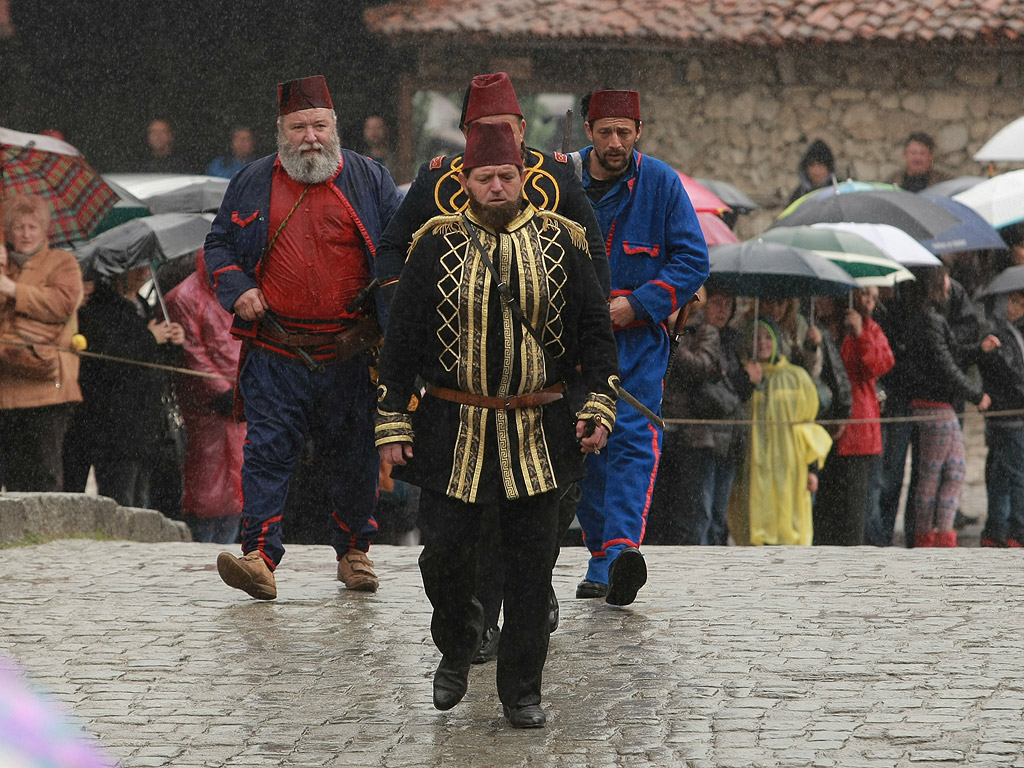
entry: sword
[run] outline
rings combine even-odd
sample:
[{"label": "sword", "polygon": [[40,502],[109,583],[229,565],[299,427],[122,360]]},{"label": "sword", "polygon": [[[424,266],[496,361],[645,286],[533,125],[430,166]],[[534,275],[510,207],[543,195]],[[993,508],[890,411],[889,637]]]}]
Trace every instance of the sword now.
[{"label": "sword", "polygon": [[630,405],[653,424],[657,426],[664,431],[666,426],[664,420],[657,415],[619,384],[617,391],[618,397]]},{"label": "sword", "polygon": [[561,151],[564,154],[568,154],[570,150],[571,146],[573,126],[573,120],[574,114],[571,108],[566,111],[565,124],[562,138]]},{"label": "sword", "polygon": [[[292,345],[285,343],[285,346],[299,357],[310,371],[316,371],[323,372],[326,368],[321,364],[316,362],[308,352],[300,346]],[[275,315],[267,310],[260,320],[274,333],[282,335],[286,340],[288,337],[288,333],[279,322]]]}]

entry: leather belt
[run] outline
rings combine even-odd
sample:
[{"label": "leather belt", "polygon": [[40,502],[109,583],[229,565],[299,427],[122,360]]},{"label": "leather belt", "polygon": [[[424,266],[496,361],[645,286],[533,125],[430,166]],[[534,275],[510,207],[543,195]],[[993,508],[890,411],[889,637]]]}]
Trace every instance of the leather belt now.
[{"label": "leather belt", "polygon": [[544,405],[562,399],[564,390],[563,384],[560,382],[556,384],[536,392],[510,396],[506,398],[485,396],[427,384],[426,389],[427,393],[437,398],[461,404],[493,409],[507,410]]},{"label": "leather belt", "polygon": [[310,334],[288,333],[283,334],[274,332],[268,329],[261,327],[259,331],[259,335],[277,343],[287,346],[312,347],[331,345],[335,343],[339,334]]}]

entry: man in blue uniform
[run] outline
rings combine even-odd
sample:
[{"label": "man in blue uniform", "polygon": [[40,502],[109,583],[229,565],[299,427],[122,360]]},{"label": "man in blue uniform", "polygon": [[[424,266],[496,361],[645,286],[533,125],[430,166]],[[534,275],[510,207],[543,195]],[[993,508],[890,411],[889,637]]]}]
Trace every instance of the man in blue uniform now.
[{"label": "man in blue uniform", "polygon": [[338,563],[338,577],[350,590],[375,591],[379,583],[366,553],[376,525],[373,518],[379,462],[373,439],[373,390],[366,361],[351,337],[374,323],[362,308],[350,308],[372,279],[374,256],[384,227],[398,206],[399,197],[389,173],[377,163],[340,146],[335,113],[323,76],[314,76],[279,84],[278,153],[249,164],[231,182],[204,246],[207,268],[221,305],[236,315],[232,333],[247,342],[238,382],[248,426],[243,469],[242,558],[222,552],[217,567],[224,582],[258,599],[275,599],[277,592],[273,572],[282,558],[281,519],[291,476],[308,435],[323,452],[332,474],[334,507],[330,520]]},{"label": "man in blue uniform", "polygon": [[[596,91],[584,99],[585,128],[592,144],[573,156],[607,244],[612,287],[609,308],[617,345],[622,386],[653,412],[660,415],[663,380],[669,357],[669,341],[665,321],[671,313],[687,303],[708,276],[707,248],[693,208],[676,172],[663,162],[634,150],[642,130],[638,93],[632,91]],[[587,573],[577,589],[577,598],[605,597],[608,604],[629,605],[646,579],[646,564],[639,550],[656,477],[662,437],[661,430],[627,404],[618,407],[617,425],[604,452],[587,456],[587,478],[581,483],[582,495],[577,514],[591,556]]]}]

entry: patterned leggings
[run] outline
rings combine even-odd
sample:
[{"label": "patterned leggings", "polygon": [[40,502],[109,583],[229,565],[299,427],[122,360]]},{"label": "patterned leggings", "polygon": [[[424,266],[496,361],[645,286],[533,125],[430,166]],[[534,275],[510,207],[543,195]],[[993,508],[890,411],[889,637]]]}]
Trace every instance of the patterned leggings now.
[{"label": "patterned leggings", "polygon": [[916,484],[916,493],[913,500],[913,510],[916,534],[927,534],[934,528],[940,533],[951,531],[966,472],[965,448],[960,424],[952,407],[930,408],[913,407],[913,416],[930,416],[934,419],[917,423],[918,439],[916,446],[917,456],[915,460]]}]

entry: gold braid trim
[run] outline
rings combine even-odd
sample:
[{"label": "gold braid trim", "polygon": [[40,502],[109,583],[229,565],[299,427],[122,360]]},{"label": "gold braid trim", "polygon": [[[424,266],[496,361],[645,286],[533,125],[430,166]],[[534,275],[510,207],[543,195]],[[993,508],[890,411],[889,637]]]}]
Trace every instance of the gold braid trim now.
[{"label": "gold braid trim", "polygon": [[378,408],[376,417],[375,432],[375,443],[376,447],[391,443],[412,443],[414,436],[410,414],[405,413],[384,411]]},{"label": "gold braid trim", "polygon": [[546,210],[538,210],[537,214],[543,221],[541,232],[550,227],[554,226],[554,222],[558,222],[568,231],[573,245],[580,249],[590,258],[589,244],[586,237],[586,229],[578,223],[559,214]]},{"label": "gold braid trim", "polygon": [[460,214],[449,214],[436,216],[430,219],[419,228],[413,235],[410,246],[407,253],[407,259],[417,245],[419,240],[426,234],[445,235],[461,231]]},{"label": "gold braid trim", "polygon": [[603,425],[611,432],[614,426],[616,418],[616,407],[615,400],[607,395],[591,392],[582,408],[577,414],[577,420],[586,420],[593,419],[599,424]]}]

